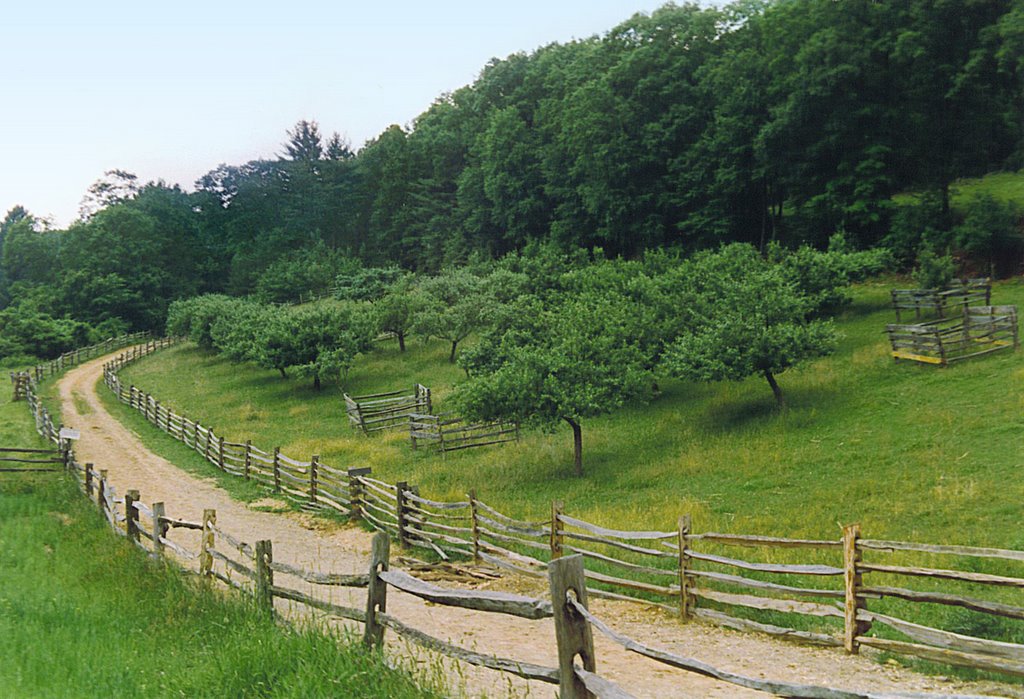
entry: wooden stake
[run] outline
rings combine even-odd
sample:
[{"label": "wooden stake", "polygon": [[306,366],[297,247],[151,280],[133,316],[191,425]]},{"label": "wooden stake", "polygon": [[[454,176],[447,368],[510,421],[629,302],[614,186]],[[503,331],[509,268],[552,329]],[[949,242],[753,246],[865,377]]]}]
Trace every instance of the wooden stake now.
[{"label": "wooden stake", "polygon": [[679,517],[678,526],[679,570],[679,577],[680,593],[679,608],[680,618],[686,620],[690,615],[690,603],[688,587],[687,571],[688,563],[686,554],[687,550],[687,539],[691,529],[691,517],[687,514]]},{"label": "wooden stake", "polygon": [[855,654],[859,653],[859,644],[856,639],[870,629],[870,623],[857,620],[857,610],[866,608],[864,601],[857,594],[858,590],[862,585],[862,577],[855,567],[861,560],[861,554],[856,545],[857,540],[860,536],[860,524],[851,524],[843,528],[844,586],[845,593],[844,616],[844,647],[847,653]]},{"label": "wooden stake", "polygon": [[129,540],[136,542],[140,540],[138,521],[138,511],[133,504],[141,498],[138,490],[127,490],[124,497],[126,530]]},{"label": "wooden stake", "polygon": [[562,556],[563,552],[563,541],[562,532],[564,527],[557,517],[562,513],[564,505],[562,501],[552,501],[551,514],[550,552],[552,561]]},{"label": "wooden stake", "polygon": [[478,512],[475,489],[469,490],[469,497],[471,512],[471,520],[473,551],[473,556],[475,561],[480,561],[479,545]]},{"label": "wooden stake", "polygon": [[251,459],[251,440],[247,440],[245,443],[244,462],[244,479],[248,481],[250,477]]},{"label": "wooden stake", "polygon": [[548,570],[559,662],[559,698],[564,699],[590,699],[594,696],[575,675],[574,666],[577,658],[581,659],[583,668],[590,672],[596,672],[592,633],[589,623],[567,604],[567,597],[572,594],[582,606],[587,607],[587,594],[582,555],[576,554],[550,561]]},{"label": "wooden stake", "polygon": [[255,594],[258,607],[270,613],[273,613],[273,595],[272,591],[273,581],[273,571],[269,565],[273,561],[272,544],[270,540],[255,541],[255,552],[256,584]]},{"label": "wooden stake", "polygon": [[275,447],[273,455],[273,463],[272,467],[273,471],[273,488],[275,493],[279,493],[281,488],[280,485],[280,447]]},{"label": "wooden stake", "polygon": [[84,476],[85,490],[87,497],[92,497],[93,477],[93,463],[87,462],[85,465],[85,474]]},{"label": "wooden stake", "polygon": [[162,502],[155,502],[151,504],[152,514],[151,531],[153,538],[154,553],[158,556],[163,555],[165,546],[161,541],[161,537],[165,537],[166,531],[162,519],[165,515],[165,504]]},{"label": "wooden stake", "polygon": [[370,565],[365,627],[364,632],[364,644],[372,648],[381,646],[383,642],[384,626],[378,623],[376,613],[386,613],[387,591],[387,585],[379,576],[379,572],[389,570],[390,539],[385,532],[378,532],[373,539]]},{"label": "wooden stake", "polygon": [[216,511],[213,509],[206,509],[203,513],[202,523],[203,527],[202,531],[200,557],[199,560],[199,572],[200,576],[209,576],[213,567],[213,558],[210,550],[215,549],[215,535],[212,527],[216,524]]},{"label": "wooden stake", "polygon": [[396,483],[396,510],[398,534],[398,541],[401,547],[407,546],[407,541],[406,528],[407,524],[406,517],[406,501],[405,492],[408,488],[408,483],[403,481]]},{"label": "wooden stake", "polygon": [[358,477],[368,475],[372,472],[370,468],[355,468],[347,470],[350,505],[350,516],[354,519],[362,519],[362,512],[363,487]]},{"label": "wooden stake", "polygon": [[318,455],[313,455],[311,459],[309,475],[310,477],[309,487],[310,491],[310,501],[313,505],[317,503],[318,477]]},{"label": "wooden stake", "polygon": [[106,510],[106,503],[104,494],[105,492],[108,470],[102,468],[99,472],[100,476],[99,477],[97,495],[97,504],[102,514]]}]

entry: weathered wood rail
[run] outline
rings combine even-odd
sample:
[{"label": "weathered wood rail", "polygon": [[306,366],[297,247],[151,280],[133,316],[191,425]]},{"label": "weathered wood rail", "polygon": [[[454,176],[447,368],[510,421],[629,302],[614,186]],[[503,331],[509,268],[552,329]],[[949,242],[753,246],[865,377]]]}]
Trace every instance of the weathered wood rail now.
[{"label": "weathered wood rail", "polygon": [[944,289],[891,289],[891,299],[898,323],[902,321],[901,312],[913,310],[915,319],[920,320],[924,314],[931,312],[941,318],[946,316],[948,310],[957,309],[959,315],[959,310],[974,304],[991,305],[991,280],[984,278],[973,278],[960,281]]},{"label": "weathered wood rail", "polygon": [[414,450],[422,446],[440,451],[442,453],[470,448],[500,444],[519,440],[519,426],[515,423],[504,421],[477,423],[468,423],[462,418],[445,415],[411,414],[408,419],[411,443]]},{"label": "weathered wood rail", "polygon": [[889,324],[885,327],[892,347],[891,355],[897,361],[902,359],[943,366],[959,361],[1006,349],[1016,350],[1019,346],[1017,307],[1013,306],[977,306],[965,308],[962,317],[945,319],[910,325]]},{"label": "weathered wood rail", "polygon": [[0,473],[13,473],[17,474],[32,473],[59,473],[67,470],[68,453],[64,450],[54,449],[41,449],[8,447],[0,449]]},{"label": "weathered wood rail", "polygon": [[[149,341],[126,351],[105,366],[105,383],[126,403],[145,415],[151,423],[193,448],[220,469],[258,482],[308,506],[338,510],[396,538],[401,545],[429,549],[442,559],[472,558],[527,575],[546,577],[561,558],[577,555],[586,563],[583,574],[589,596],[632,600],[673,612],[685,619],[696,617],[734,628],[758,631],[799,641],[846,648],[852,654],[864,646],[1024,677],[1024,645],[999,636],[985,638],[933,627],[914,617],[914,609],[939,605],[967,610],[981,619],[1024,620],[1018,592],[1024,585],[1024,550],[864,539],[858,526],[845,527],[841,537],[812,539],[695,531],[685,515],[671,530],[617,530],[568,515],[562,503],[554,502],[549,513],[533,520],[511,518],[469,493],[463,501],[441,501],[424,497],[414,485],[376,480],[369,470],[328,466],[317,455],[303,461],[244,442],[231,442],[196,421],[179,415],[136,387],[123,387],[116,372],[122,367],[172,343],[174,339]],[[145,510],[134,493],[118,499],[101,471],[77,463],[37,394],[34,377],[26,397],[41,435],[71,453],[69,469],[79,475],[83,486],[114,526],[132,527],[136,511],[159,513],[149,540],[186,558],[187,549],[166,535],[168,530],[201,532],[202,547],[196,557],[202,569],[234,586],[259,579],[258,570],[294,573],[267,559],[266,566],[228,555],[256,556],[254,548],[221,531],[227,550],[213,546],[217,531],[215,514],[198,524],[167,517],[158,503]],[[362,584],[362,577],[306,573],[299,577],[318,584]],[[261,594],[277,595],[272,583]],[[749,551],[741,558],[730,552],[738,549]]]},{"label": "weathered wood rail", "polygon": [[424,413],[429,415],[433,409],[430,389],[420,384],[415,384],[411,393],[397,391],[354,397],[345,393],[346,412],[351,425],[365,434],[376,431],[405,428],[411,415]]}]

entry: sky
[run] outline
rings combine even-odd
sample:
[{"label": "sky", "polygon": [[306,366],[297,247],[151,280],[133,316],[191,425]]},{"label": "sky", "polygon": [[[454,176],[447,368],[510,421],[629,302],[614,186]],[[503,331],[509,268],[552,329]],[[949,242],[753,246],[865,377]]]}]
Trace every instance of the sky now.
[{"label": "sky", "polygon": [[519,0],[515,3],[478,1],[288,2],[179,0],[173,3],[29,0],[3,3],[0,21],[0,216],[18,203],[58,228],[70,224],[89,185],[114,168],[136,173],[142,182],[161,179],[191,190],[195,180],[221,163],[238,164],[257,158],[272,158],[282,152],[287,130],[301,119],[317,120],[324,135],[339,131],[356,149],[393,124],[407,125],[439,96],[472,82],[489,59],[603,33],[638,12],[652,12],[663,0]]}]

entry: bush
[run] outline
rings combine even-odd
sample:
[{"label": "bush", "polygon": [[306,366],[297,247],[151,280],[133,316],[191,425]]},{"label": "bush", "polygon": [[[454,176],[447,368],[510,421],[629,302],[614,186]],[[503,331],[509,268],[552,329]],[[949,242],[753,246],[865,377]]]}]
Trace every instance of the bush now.
[{"label": "bush", "polygon": [[390,288],[402,280],[412,275],[396,266],[388,267],[371,267],[354,269],[336,277],[334,281],[334,296],[341,300],[365,301],[376,300],[384,296]]},{"label": "bush", "polygon": [[957,246],[975,263],[984,269],[988,276],[993,277],[1014,273],[1021,263],[1024,241],[1020,229],[1021,211],[1011,202],[1001,202],[986,193],[974,199],[968,204],[964,221],[954,229]]},{"label": "bush", "polygon": [[917,203],[904,206],[897,209],[892,219],[889,234],[882,239],[882,246],[890,250],[896,265],[903,269],[910,269],[923,245],[927,245],[937,249],[944,249],[951,241],[948,218],[943,214],[941,201],[934,194],[925,194]]},{"label": "bush", "polygon": [[321,241],[316,245],[291,252],[272,263],[260,275],[256,283],[254,295],[261,301],[280,303],[297,302],[328,295],[339,275],[355,274],[362,268],[360,263],[338,251],[327,248]]},{"label": "bush", "polygon": [[937,255],[931,248],[925,247],[919,253],[912,277],[918,289],[941,289],[947,286],[953,279],[955,275],[955,263],[950,255]]}]

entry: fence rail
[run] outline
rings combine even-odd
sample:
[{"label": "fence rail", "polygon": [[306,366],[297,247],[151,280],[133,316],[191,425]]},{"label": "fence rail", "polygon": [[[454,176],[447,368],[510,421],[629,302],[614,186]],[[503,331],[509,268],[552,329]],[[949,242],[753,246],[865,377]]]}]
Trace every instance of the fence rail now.
[{"label": "fence rail", "polygon": [[414,414],[407,416],[411,443],[414,450],[419,448],[423,442],[426,447],[435,449],[443,453],[464,449],[499,444],[519,440],[519,425],[513,422],[501,421],[478,423],[468,423],[462,418],[444,415]]},{"label": "fence rail", "polygon": [[920,320],[923,312],[935,312],[939,318],[945,317],[947,310],[953,308],[965,308],[975,303],[987,306],[991,303],[991,280],[984,278],[975,278],[961,281],[945,289],[891,289],[892,305],[896,313],[897,323],[901,322],[901,311],[914,310],[915,319]]},{"label": "fence rail", "polygon": [[366,434],[371,432],[389,429],[404,428],[408,423],[410,416],[417,413],[431,414],[432,410],[431,390],[420,384],[415,384],[411,393],[396,391],[370,395],[353,397],[345,393],[346,412],[351,425]]},{"label": "fence rail", "polygon": [[1013,306],[978,306],[965,308],[962,317],[945,319],[910,325],[888,324],[886,329],[892,348],[891,354],[895,360],[905,359],[944,366],[950,363],[987,354],[1004,349],[1017,349],[1019,345],[1017,308]]},{"label": "fence rail", "polygon": [[[174,342],[164,338],[131,348],[105,365],[105,382],[122,401],[144,414],[151,423],[189,445],[217,467],[260,482],[308,506],[335,509],[396,537],[402,545],[429,549],[445,560],[461,555],[536,577],[546,577],[561,558],[577,555],[588,564],[583,573],[589,596],[632,600],[735,628],[755,630],[799,641],[844,647],[853,654],[864,646],[1015,675],[1024,675],[1024,645],[996,638],[971,637],[901,618],[886,603],[896,599],[900,610],[913,610],[917,604],[955,606],[988,617],[1024,619],[1024,610],[998,594],[1024,587],[1023,552],[1018,550],[864,539],[857,525],[846,526],[840,539],[811,539],[692,531],[690,519],[681,517],[674,531],[612,529],[570,516],[557,501],[546,518],[529,521],[508,516],[469,493],[464,501],[439,501],[422,496],[416,487],[404,482],[392,484],[371,477],[371,469],[342,469],[322,463],[318,455],[300,460],[216,435],[215,430],[176,413],[133,386],[123,387],[117,373],[120,368]],[[183,555],[183,546],[167,537],[170,530],[200,530],[203,545],[196,555],[200,569],[234,587],[253,588],[260,575],[254,548],[216,528],[215,514],[199,524],[166,517],[161,504],[157,521],[142,538]],[[137,497],[118,498],[106,482],[105,473],[73,462],[69,467],[81,476],[82,484],[113,525],[132,539],[132,522],[138,519]],[[58,429],[39,400],[33,376],[27,398],[41,435],[63,448]],[[764,613],[812,620],[815,626],[833,625],[821,633],[749,618]],[[959,583],[994,592],[993,599],[933,589],[935,584]],[[906,556],[949,557],[952,561],[942,566],[908,564]],[[872,630],[884,627],[911,640],[901,641],[875,635]],[[341,586],[364,579],[342,575],[323,578]],[[737,547],[752,552],[739,559],[729,552]],[[933,585],[928,589],[907,587],[915,580]],[[229,548],[213,546],[218,534]],[[275,596],[272,584],[259,594]],[[979,570],[986,561],[1000,569]],[[777,559],[778,551],[787,551],[784,562]],[[889,584],[895,576],[906,582]]]}]

